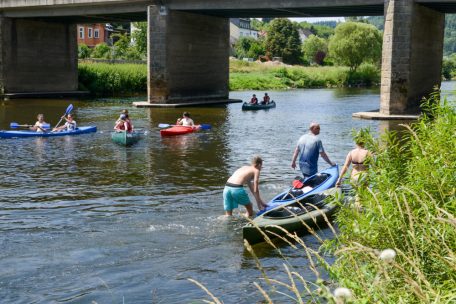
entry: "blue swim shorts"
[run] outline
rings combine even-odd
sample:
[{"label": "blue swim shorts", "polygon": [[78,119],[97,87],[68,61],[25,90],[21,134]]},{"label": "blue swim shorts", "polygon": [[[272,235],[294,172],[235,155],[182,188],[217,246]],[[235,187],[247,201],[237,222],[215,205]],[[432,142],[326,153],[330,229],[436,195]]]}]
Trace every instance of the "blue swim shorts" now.
[{"label": "blue swim shorts", "polygon": [[223,193],[224,205],[224,210],[226,211],[230,211],[238,207],[239,204],[245,206],[249,204],[250,204],[250,200],[246,192],[243,187],[235,187],[225,186]]}]

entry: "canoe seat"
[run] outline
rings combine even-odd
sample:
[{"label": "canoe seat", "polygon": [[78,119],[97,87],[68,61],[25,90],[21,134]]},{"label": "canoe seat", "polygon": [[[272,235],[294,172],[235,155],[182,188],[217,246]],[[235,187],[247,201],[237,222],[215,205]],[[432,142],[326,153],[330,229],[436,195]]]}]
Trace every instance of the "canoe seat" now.
[{"label": "canoe seat", "polygon": [[324,199],[328,196],[324,194],[316,194],[305,198],[299,202],[296,202],[292,204],[271,210],[264,215],[267,218],[284,218],[291,217],[316,210],[324,207],[327,203]]}]

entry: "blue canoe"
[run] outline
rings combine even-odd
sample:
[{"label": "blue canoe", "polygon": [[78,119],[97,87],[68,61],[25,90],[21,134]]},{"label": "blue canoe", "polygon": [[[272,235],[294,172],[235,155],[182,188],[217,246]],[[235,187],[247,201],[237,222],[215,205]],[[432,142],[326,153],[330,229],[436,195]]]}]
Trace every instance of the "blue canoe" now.
[{"label": "blue canoe", "polygon": [[58,136],[75,135],[89,133],[96,132],[97,130],[96,126],[86,126],[84,127],[79,127],[75,130],[70,131],[66,131],[52,132],[53,131],[45,132],[38,132],[30,130],[0,130],[0,138],[12,138],[35,137],[53,137]]},{"label": "blue canoe", "polygon": [[337,180],[339,176],[339,169],[338,165],[335,165],[305,179],[302,186],[298,188],[292,187],[286,191],[283,192],[274,197],[271,201],[267,203],[268,207],[258,212],[257,215],[258,216],[281,205],[293,202],[294,201],[302,200],[303,198],[315,193],[323,191],[334,187]]}]

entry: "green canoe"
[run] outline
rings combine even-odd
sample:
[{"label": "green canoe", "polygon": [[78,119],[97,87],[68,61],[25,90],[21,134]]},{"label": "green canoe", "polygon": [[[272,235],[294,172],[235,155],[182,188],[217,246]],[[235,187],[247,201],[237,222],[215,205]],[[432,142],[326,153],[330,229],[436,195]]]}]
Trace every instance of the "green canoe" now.
[{"label": "green canoe", "polygon": [[325,226],[337,209],[337,205],[334,202],[335,196],[339,197],[341,192],[340,188],[331,188],[329,189],[306,197],[300,200],[294,201],[270,210],[255,218],[252,222],[243,227],[243,238],[247,240],[251,245],[265,241],[264,234],[271,239],[276,238],[275,234],[282,236],[286,235],[285,231],[275,226],[279,226],[290,233],[297,232],[307,233],[308,229],[306,225],[313,228]]},{"label": "green canoe", "polygon": [[273,101],[272,101],[268,104],[252,104],[245,102],[244,102],[242,106],[242,110],[258,110],[274,108],[276,107],[276,103]]},{"label": "green canoe", "polygon": [[125,146],[129,146],[134,144],[140,140],[142,135],[141,133],[135,131],[131,132],[119,131],[121,132],[113,132],[111,133],[111,137],[112,141],[118,144]]}]

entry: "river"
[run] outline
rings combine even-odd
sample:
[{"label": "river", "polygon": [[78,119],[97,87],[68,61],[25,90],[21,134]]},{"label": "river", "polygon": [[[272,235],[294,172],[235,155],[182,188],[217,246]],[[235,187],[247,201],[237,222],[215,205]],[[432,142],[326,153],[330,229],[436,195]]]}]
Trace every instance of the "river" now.
[{"label": "river", "polygon": [[[346,154],[352,147],[351,130],[369,126],[376,136],[386,128],[396,128],[398,122],[389,123],[351,118],[353,112],[374,110],[379,108],[379,94],[377,89],[316,89],[268,92],[278,107],[267,111],[243,112],[239,103],[221,106],[167,109],[138,109],[130,106],[133,99],[84,101],[80,100],[15,100],[0,102],[0,129],[7,129],[10,122],[33,123],[37,113],[44,113],[47,122],[56,123],[70,102],[74,105],[73,113],[79,125],[96,125],[99,132],[72,137],[0,140],[0,298],[2,303],[139,303],[199,303],[208,298],[205,292],[186,279],[191,278],[203,284],[224,303],[254,303],[263,298],[252,282],[258,282],[268,289],[254,260],[243,247],[241,227],[245,223],[237,211],[233,220],[223,219],[222,191],[225,181],[236,168],[249,162],[253,155],[260,154],[264,160],[260,188],[262,197],[267,200],[287,188],[298,172],[291,169],[290,162],[295,143],[313,121],[320,122],[323,145],[330,159],[342,165]],[[129,108],[135,127],[145,130],[146,138],[128,149],[111,143],[110,134],[114,121],[123,108]],[[196,123],[212,124],[212,130],[171,138],[161,138],[157,124],[172,123],[184,111],[189,111]],[[287,276],[282,265],[285,261],[278,252],[267,245],[258,245],[255,251],[269,277],[287,281]],[[279,247],[289,265],[309,280],[314,280],[303,249],[294,249],[284,244]],[[262,96],[263,92],[231,92],[230,98],[248,99],[253,93]],[[320,244],[313,236],[303,236],[309,248],[317,249]],[[332,238],[331,230],[327,229],[320,232],[325,238]],[[452,90],[454,83],[446,82],[443,89]],[[273,298],[283,302],[287,299],[276,293]],[[327,164],[321,159],[318,167],[326,168]]]}]

